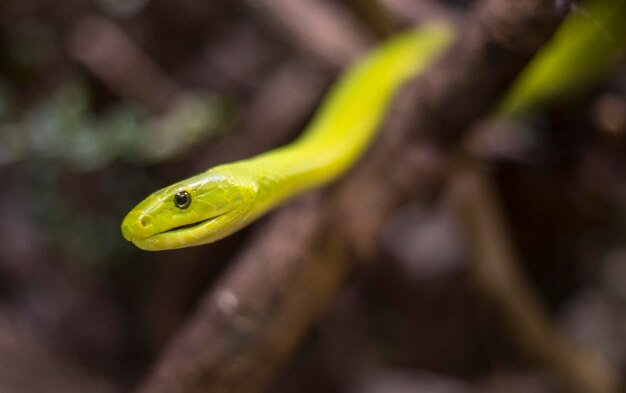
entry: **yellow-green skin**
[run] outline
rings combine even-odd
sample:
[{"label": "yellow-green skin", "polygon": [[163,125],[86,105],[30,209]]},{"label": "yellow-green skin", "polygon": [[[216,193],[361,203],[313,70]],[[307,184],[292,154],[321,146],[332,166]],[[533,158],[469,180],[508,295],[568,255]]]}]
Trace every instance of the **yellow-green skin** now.
[{"label": "yellow-green skin", "polygon": [[[144,250],[160,250],[180,248],[210,243],[223,238],[240,229],[285,200],[334,179],[349,168],[363,153],[379,127],[395,93],[404,82],[422,72],[452,40],[453,30],[448,24],[431,24],[399,34],[383,43],[346,72],[334,86],[315,117],[299,139],[288,145],[248,159],[219,166],[155,192],[134,208],[122,221],[122,232],[125,238]],[[191,196],[191,204],[183,209],[176,207],[173,196],[184,190]]]},{"label": "yellow-green skin", "polygon": [[626,45],[626,0],[588,0],[577,4],[578,10],[571,13],[561,24],[550,41],[542,48],[516,79],[499,104],[497,118],[516,118],[533,112],[557,98],[575,95],[576,91],[587,87],[608,73],[623,57],[623,49]]}]

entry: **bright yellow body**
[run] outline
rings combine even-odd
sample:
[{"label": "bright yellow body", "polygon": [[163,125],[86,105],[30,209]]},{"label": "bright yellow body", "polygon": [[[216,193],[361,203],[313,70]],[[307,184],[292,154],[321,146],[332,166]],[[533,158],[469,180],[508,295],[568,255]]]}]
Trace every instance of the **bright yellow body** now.
[{"label": "bright yellow body", "polygon": [[[402,84],[425,69],[452,40],[452,27],[442,24],[433,24],[397,35],[385,42],[348,70],[335,85],[315,117],[299,139],[288,145],[249,159],[214,167],[205,172],[153,193],[130,212],[121,224],[124,237],[142,249],[157,250],[180,248],[209,243],[220,239],[243,227],[286,199],[334,179],[351,166],[363,153],[378,129],[394,95]],[[174,196],[184,190],[191,199],[189,206],[181,208],[174,203]]]}]

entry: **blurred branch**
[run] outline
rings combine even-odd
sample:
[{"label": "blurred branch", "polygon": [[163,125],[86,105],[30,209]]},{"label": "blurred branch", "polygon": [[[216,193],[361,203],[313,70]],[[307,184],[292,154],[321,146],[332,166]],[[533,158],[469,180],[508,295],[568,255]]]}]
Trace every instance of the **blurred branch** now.
[{"label": "blurred branch", "polygon": [[568,391],[582,393],[615,393],[620,392],[618,372],[603,359],[581,348],[575,349],[572,344],[567,342],[566,338],[552,326],[547,313],[525,280],[515,256],[516,254],[497,202],[494,191],[487,177],[470,163],[457,170],[451,180],[450,191],[453,202],[466,227],[466,233],[472,246],[472,263],[470,271],[471,278],[486,301],[496,310],[522,352],[539,363],[541,367],[547,371]]},{"label": "blurred branch", "polygon": [[[529,0],[513,4],[506,0],[483,1],[467,23],[468,28],[460,34],[455,48],[423,78],[407,89],[397,102],[382,142],[377,143],[372,154],[325,198],[320,200],[308,198],[294,203],[259,229],[261,233],[234,262],[230,270],[213,291],[206,294],[201,306],[177,336],[139,390],[143,393],[234,392],[255,392],[263,389],[264,384],[293,351],[298,342],[336,293],[352,260],[345,251],[353,249],[365,258],[376,254],[379,231],[388,216],[426,180],[415,147],[414,129],[431,134],[443,132],[446,145],[455,142],[470,123],[486,113],[501,92],[537,49],[550,35],[559,20],[549,1]],[[283,14],[279,20],[297,30],[313,28],[305,35],[314,40],[324,28],[296,18],[287,20]],[[266,12],[276,13],[291,9],[287,1],[271,3],[254,2]],[[342,54],[335,45],[323,49]],[[324,37],[313,48],[321,48]]]},{"label": "blurred branch", "polygon": [[321,64],[336,70],[342,68],[356,58],[366,49],[369,43],[366,32],[339,3],[315,0],[302,0],[298,1],[284,0],[240,0],[240,2],[253,12],[269,26],[279,33],[281,37],[295,48],[304,52]]},{"label": "blurred branch", "polygon": [[96,16],[88,16],[79,20],[71,37],[70,44],[70,52],[76,59],[101,80],[114,92],[125,99],[135,103],[152,113],[159,114],[166,111],[173,98],[177,95],[179,88],[175,82],[167,77],[163,72],[116,24],[102,17]]},{"label": "blurred branch", "polygon": [[400,94],[389,116],[383,142],[379,142],[353,175],[342,183],[337,200],[342,219],[340,225],[360,255],[371,255],[376,247],[377,232],[395,208],[415,193],[415,184],[422,173],[415,147],[419,139],[431,139],[444,149],[457,144],[470,125],[489,112],[502,93],[541,45],[550,37],[560,18],[551,5],[541,0],[529,0],[512,5],[501,0],[491,0],[480,3],[463,26],[454,45],[427,74],[407,86]]}]

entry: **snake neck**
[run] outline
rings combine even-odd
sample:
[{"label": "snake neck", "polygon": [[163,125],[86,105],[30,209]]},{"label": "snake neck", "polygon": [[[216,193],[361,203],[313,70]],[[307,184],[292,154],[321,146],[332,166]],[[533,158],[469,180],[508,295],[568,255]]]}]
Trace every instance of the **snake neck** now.
[{"label": "snake neck", "polygon": [[353,67],[335,85],[320,109],[300,138],[291,144],[248,160],[249,166],[258,180],[257,210],[263,212],[293,195],[324,184],[342,174],[361,156],[376,134],[396,92],[409,79],[417,75],[428,66],[451,40],[453,35],[448,25],[433,24],[397,35]]},{"label": "snake neck", "polygon": [[255,181],[257,194],[252,211],[252,219],[294,195],[324,184],[342,174],[362,155],[378,129],[395,93],[408,79],[420,73],[436,57],[453,37],[449,26],[434,24],[397,35],[356,65],[337,82],[322,106],[300,138],[291,144],[250,159],[230,164],[235,168],[234,172],[242,174]]},{"label": "snake neck", "polygon": [[279,150],[270,155],[257,157],[255,168],[258,189],[257,190],[256,207],[260,212],[271,208],[292,196],[320,186],[329,182],[345,171],[356,158],[356,151],[353,155],[349,150],[357,150],[354,141],[350,141],[351,146],[344,144],[318,144],[311,146],[300,144],[295,144]]}]

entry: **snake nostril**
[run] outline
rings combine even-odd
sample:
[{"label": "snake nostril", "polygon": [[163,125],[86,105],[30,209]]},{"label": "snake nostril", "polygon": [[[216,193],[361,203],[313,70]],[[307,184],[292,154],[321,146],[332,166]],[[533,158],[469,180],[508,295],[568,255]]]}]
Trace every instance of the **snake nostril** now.
[{"label": "snake nostril", "polygon": [[152,220],[153,219],[149,216],[142,216],[140,219],[140,224],[144,227],[146,227],[150,225]]}]

